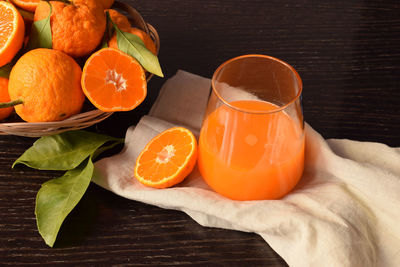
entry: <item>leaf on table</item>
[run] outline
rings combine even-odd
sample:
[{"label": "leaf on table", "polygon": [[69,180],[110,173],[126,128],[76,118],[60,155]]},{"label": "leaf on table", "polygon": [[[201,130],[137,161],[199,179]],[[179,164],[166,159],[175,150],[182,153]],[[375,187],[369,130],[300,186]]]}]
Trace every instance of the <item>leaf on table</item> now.
[{"label": "leaf on table", "polygon": [[33,22],[29,39],[27,46],[27,50],[31,50],[37,48],[47,48],[51,49],[52,47],[52,34],[51,30],[50,19],[52,11],[52,7],[50,2],[46,2],[49,4],[50,9],[48,17],[42,20],[37,21]]},{"label": "leaf on table", "polygon": [[[160,77],[164,77],[161,68],[158,57],[146,48],[142,40],[137,36],[133,34],[121,31],[113,21],[109,19],[114,27],[116,34],[118,48],[123,52],[131,56],[137,60],[141,64],[143,68],[152,73]],[[109,18],[109,14],[107,12],[107,17]]]},{"label": "leaf on table", "polygon": [[61,226],[64,220],[82,198],[90,183],[94,168],[91,158],[89,157],[76,168],[66,172],[64,175],[58,178],[50,180],[43,184],[36,197],[36,203],[35,212],[38,230],[48,246],[53,247],[55,241]]},{"label": "leaf on table", "polygon": [[14,162],[13,167],[17,164],[24,164],[32,168],[43,170],[69,170],[76,167],[85,159],[96,151],[100,147],[108,141],[115,141],[121,143],[120,139],[105,135],[90,132],[81,130],[70,131],[55,135],[42,137],[39,139]]}]

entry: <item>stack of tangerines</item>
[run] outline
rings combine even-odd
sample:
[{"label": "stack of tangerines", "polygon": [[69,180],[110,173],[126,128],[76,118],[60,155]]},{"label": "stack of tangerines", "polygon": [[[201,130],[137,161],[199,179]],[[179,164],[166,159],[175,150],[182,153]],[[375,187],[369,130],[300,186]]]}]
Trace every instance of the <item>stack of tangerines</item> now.
[{"label": "stack of tangerines", "polygon": [[[16,112],[24,121],[31,122],[58,121],[80,112],[86,96],[95,107],[106,112],[132,110],[144,100],[147,89],[145,69],[162,76],[161,68],[151,61],[157,50],[153,40],[144,32],[139,29],[132,27],[127,17],[115,10],[109,9],[115,0],[62,0],[56,1],[20,0],[4,1],[0,0],[0,76],[5,65],[12,67],[8,78],[0,77],[0,120],[8,116],[14,107]],[[137,159],[135,167],[135,177],[143,184],[157,188],[170,187],[182,181],[194,168],[197,157],[197,142],[193,134],[187,128],[175,127],[161,133],[149,142]],[[32,44],[28,38],[37,38],[32,32],[44,31],[48,26],[51,31],[51,48],[42,48],[41,44],[50,40],[40,40],[44,35],[32,43],[40,48],[30,49]],[[122,52],[123,46],[125,50],[139,50],[139,59],[128,53]],[[75,62],[76,58],[85,58],[84,70]],[[129,48],[129,44],[136,42],[132,35],[137,36],[139,41],[134,48]],[[109,19],[114,26],[114,32],[110,32],[107,26]],[[98,49],[102,42],[107,44],[108,48]],[[26,25],[35,25],[30,33]],[[126,39],[121,46],[118,39]]]},{"label": "stack of tangerines", "polygon": [[[144,32],[137,28],[132,27],[127,17],[117,11],[110,8],[114,0],[62,0],[56,1],[18,0],[0,1],[0,76],[0,120],[6,118],[14,110],[24,121],[31,122],[60,121],[80,112],[86,96],[93,105],[103,111],[107,112],[132,110],[144,100],[147,90],[145,71],[143,63],[137,58],[120,48],[117,33],[121,33],[119,39],[134,35],[139,41],[135,44],[152,54],[156,55],[156,47],[152,39]],[[47,28],[51,35],[50,47],[44,48],[43,44],[50,41],[39,34]],[[77,58],[84,59],[83,71],[76,61]],[[8,66],[11,70],[7,75],[2,74],[1,69]],[[115,28],[109,28],[109,24],[113,24]]]}]

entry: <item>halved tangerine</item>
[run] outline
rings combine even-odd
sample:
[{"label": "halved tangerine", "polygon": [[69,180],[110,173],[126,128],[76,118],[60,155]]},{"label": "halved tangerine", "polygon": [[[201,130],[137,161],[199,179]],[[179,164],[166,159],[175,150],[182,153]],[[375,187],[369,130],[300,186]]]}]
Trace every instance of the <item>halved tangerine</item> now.
[{"label": "halved tangerine", "polygon": [[152,139],[146,146],[137,158],[135,167],[134,174],[138,181],[145,185],[156,188],[164,188],[173,186],[183,181],[191,172],[196,164],[197,156],[197,143],[196,139],[191,131],[182,127],[174,127],[164,131]]},{"label": "halved tangerine", "polygon": [[81,83],[83,91],[92,104],[101,110],[106,112],[123,111],[128,111],[133,109],[139,105],[145,98],[147,93],[147,85],[145,72],[136,59],[116,49],[110,48],[104,48],[91,55],[85,64],[83,69]]},{"label": "halved tangerine", "polygon": [[22,17],[17,10],[12,4],[5,1],[0,1],[0,67],[10,62],[22,46],[24,38],[25,28],[24,22]]}]

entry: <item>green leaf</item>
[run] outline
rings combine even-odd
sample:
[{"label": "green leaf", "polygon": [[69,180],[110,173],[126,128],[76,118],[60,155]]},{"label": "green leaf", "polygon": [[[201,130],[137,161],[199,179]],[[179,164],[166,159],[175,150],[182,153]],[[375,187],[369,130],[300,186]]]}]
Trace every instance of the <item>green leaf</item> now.
[{"label": "green leaf", "polygon": [[0,77],[6,78],[8,79],[12,68],[13,66],[13,64],[11,63],[9,63],[1,67],[0,68]]},{"label": "green leaf", "polygon": [[81,130],[70,131],[55,135],[42,137],[39,139],[14,162],[13,167],[17,164],[24,164],[32,168],[43,170],[68,170],[76,167],[85,159],[96,151],[102,145],[109,141],[116,141],[120,142],[120,139],[104,135]]},{"label": "green leaf", "polygon": [[36,21],[32,24],[32,27],[27,47],[27,50],[31,50],[37,48],[47,48],[51,49],[52,47],[52,35],[51,30],[50,19],[52,11],[52,7],[50,2],[46,2],[49,4],[50,9],[48,17],[42,20]]},{"label": "green leaf", "polygon": [[93,174],[94,167],[91,159],[89,156],[87,159],[74,169],[67,172],[62,176],[58,178],[50,180],[43,184],[37,195],[36,202],[35,213],[39,232],[48,246],[53,247],[60,228],[64,220],[77,204],[80,200],[89,186],[91,178]]},{"label": "green leaf", "polygon": [[[152,73],[160,77],[164,77],[159,62],[158,57],[146,48],[142,40],[137,36],[133,34],[121,31],[111,19],[110,20],[113,25],[116,32],[117,44],[119,49],[123,52],[131,56],[137,60],[141,64],[143,68]],[[106,16],[109,17],[109,14]]]},{"label": "green leaf", "polygon": [[164,77],[159,62],[158,57],[156,56],[150,51],[146,48],[142,41],[139,37],[135,35],[130,33],[124,32],[116,28],[117,43],[120,50],[137,59],[144,69],[160,77]]}]

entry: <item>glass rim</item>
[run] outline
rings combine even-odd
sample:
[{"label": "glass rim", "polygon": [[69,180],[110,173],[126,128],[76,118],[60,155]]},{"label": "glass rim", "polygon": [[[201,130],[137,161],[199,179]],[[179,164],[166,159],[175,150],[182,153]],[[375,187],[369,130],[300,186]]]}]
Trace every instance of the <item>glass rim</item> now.
[{"label": "glass rim", "polygon": [[[297,101],[300,97],[302,93],[303,88],[303,84],[301,79],[297,71],[291,65],[284,61],[274,57],[261,54],[247,54],[232,58],[222,63],[215,71],[212,77],[211,82],[212,91],[218,98],[221,102],[230,108],[246,113],[257,114],[270,114],[282,111],[284,110]],[[285,66],[289,69],[294,73],[299,86],[299,90],[297,94],[290,101],[283,105],[273,109],[260,111],[250,110],[245,109],[236,107],[232,105],[228,102],[221,96],[217,90],[215,85],[216,79],[217,74],[227,65],[232,62],[244,58],[250,58],[248,57],[261,58],[268,59],[279,63]],[[263,101],[265,100],[260,100]]]}]

